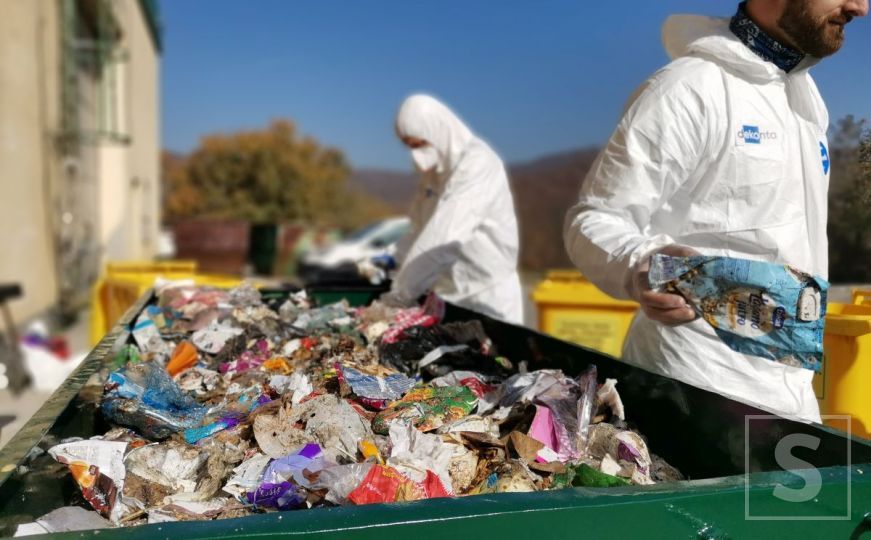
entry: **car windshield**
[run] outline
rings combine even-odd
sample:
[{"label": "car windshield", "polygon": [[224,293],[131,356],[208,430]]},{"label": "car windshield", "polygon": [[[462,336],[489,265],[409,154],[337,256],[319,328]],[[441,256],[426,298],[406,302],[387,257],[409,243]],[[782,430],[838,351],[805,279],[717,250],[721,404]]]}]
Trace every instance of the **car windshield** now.
[{"label": "car windshield", "polygon": [[382,222],[377,222],[366,226],[353,232],[345,238],[347,240],[354,241],[362,239],[380,226]]},{"label": "car windshield", "polygon": [[401,223],[389,228],[375,238],[379,241],[381,245],[386,246],[392,244],[397,241],[408,232],[410,228],[410,224],[406,223]]}]

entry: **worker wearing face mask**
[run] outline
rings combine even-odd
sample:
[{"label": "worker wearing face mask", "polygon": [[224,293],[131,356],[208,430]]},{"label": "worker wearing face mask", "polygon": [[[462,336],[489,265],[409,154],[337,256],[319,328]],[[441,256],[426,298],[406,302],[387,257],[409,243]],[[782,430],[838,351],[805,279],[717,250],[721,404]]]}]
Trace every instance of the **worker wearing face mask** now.
[{"label": "worker wearing face mask", "polygon": [[401,104],[396,123],[396,134],[410,150],[413,163],[420,174],[419,186],[409,213],[412,223],[412,231],[399,241],[395,257],[400,266],[385,301],[395,305],[409,305],[425,292],[432,291],[449,302],[506,321],[520,324],[523,320],[521,287],[518,272],[518,231],[512,194],[502,161],[486,143],[475,136],[449,108],[429,95],[412,95]]}]

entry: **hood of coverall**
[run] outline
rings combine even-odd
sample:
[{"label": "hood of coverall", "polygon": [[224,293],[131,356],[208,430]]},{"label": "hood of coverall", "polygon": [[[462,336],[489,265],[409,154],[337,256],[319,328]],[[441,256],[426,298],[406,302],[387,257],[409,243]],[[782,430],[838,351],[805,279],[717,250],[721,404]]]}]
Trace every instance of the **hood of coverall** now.
[{"label": "hood of coverall", "polygon": [[717,18],[695,15],[672,15],[665,22],[662,29],[662,37],[665,48],[670,57],[674,59],[684,56],[697,56],[706,58],[754,82],[763,83],[771,82],[776,83],[781,81],[785,84],[791,108],[802,117],[819,125],[825,122],[827,115],[817,107],[817,102],[814,98],[816,91],[809,76],[808,69],[819,62],[818,58],[806,55],[799,65],[788,74],[774,64],[759,57],[730,31],[728,18]]},{"label": "hood of coverall", "polygon": [[453,111],[431,96],[419,94],[410,96],[402,104],[397,115],[396,124],[397,133],[404,137],[412,137],[425,140],[438,155],[438,173],[449,174],[458,164],[466,148],[475,137],[471,131]]}]

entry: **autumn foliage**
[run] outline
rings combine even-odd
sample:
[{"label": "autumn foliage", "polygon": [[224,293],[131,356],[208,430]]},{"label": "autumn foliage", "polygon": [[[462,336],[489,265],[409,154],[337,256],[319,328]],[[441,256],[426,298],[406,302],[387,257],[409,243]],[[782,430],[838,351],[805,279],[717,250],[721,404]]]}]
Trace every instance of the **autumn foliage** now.
[{"label": "autumn foliage", "polygon": [[200,217],[243,220],[255,223],[301,222],[352,228],[382,216],[389,212],[384,203],[348,187],[350,168],[342,152],[337,149],[323,146],[311,137],[301,136],[292,122],[278,119],[265,129],[204,136],[198,148],[185,158],[164,157],[165,201],[165,220],[171,222],[180,218]]}]

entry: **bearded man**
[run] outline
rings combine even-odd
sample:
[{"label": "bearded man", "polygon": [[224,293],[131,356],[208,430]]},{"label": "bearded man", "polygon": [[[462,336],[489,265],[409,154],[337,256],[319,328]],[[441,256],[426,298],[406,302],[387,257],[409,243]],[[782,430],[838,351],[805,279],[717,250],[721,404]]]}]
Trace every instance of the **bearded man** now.
[{"label": "bearded man", "polygon": [[744,258],[786,264],[813,275],[827,277],[827,195],[830,166],[826,133],[829,123],[826,107],[808,70],[821,59],[837,52],[845,39],[845,26],[853,19],[868,14],[868,0],[750,0],[741,4],[732,19],[674,15],[665,22],[662,39],[673,61],[650,78],[635,92],[615,132],[593,165],[581,189],[579,200],[566,217],[564,237],[569,256],[586,277],[613,297],[635,299],[642,306],[627,335],[622,356],[628,363],[794,418],[819,422],[819,410],[812,387],[813,371],[732,351],[679,295],[651,290],[646,280],[650,257],[655,253],[683,256],[698,254]]}]

